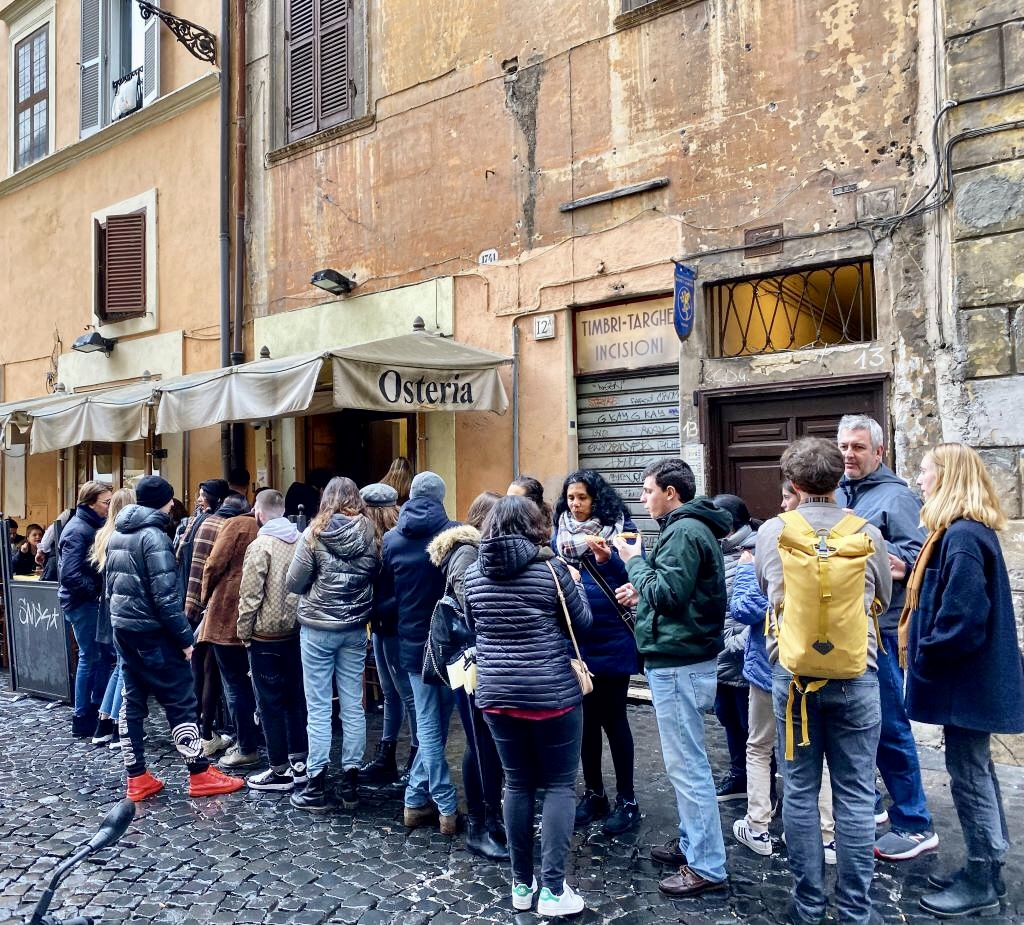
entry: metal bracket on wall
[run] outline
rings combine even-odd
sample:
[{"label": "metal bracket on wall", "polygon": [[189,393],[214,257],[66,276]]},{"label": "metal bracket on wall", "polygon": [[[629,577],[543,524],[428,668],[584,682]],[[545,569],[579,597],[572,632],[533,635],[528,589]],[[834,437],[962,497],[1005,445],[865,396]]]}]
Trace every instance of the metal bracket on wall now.
[{"label": "metal bracket on wall", "polygon": [[173,32],[177,40],[181,44],[196,58],[207,61],[216,66],[217,41],[215,35],[202,27],[185,19],[176,16],[145,0],[136,0],[143,21],[155,15]]}]

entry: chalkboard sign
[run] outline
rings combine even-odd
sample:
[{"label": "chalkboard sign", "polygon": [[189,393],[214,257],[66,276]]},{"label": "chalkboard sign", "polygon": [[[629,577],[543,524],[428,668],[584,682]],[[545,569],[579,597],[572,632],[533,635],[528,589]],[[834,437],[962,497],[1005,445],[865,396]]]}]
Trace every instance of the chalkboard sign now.
[{"label": "chalkboard sign", "polygon": [[12,579],[10,545],[0,542],[0,549],[7,615],[7,629],[12,668],[12,690],[70,703],[73,697],[69,630],[58,601],[58,586],[56,582]]}]

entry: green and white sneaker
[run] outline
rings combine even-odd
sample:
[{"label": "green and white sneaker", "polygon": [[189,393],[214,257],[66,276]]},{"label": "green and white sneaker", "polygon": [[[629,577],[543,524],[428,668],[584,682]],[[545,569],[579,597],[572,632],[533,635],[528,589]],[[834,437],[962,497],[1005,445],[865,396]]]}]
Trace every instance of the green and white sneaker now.
[{"label": "green and white sneaker", "polygon": [[537,914],[546,917],[553,917],[574,915],[582,912],[585,907],[584,900],[567,883],[563,882],[563,893],[557,897],[546,887],[542,888],[537,906]]},{"label": "green and white sneaker", "polygon": [[532,907],[533,899],[537,891],[538,886],[535,876],[530,886],[524,883],[514,882],[511,893],[513,908],[520,911],[529,911]]}]

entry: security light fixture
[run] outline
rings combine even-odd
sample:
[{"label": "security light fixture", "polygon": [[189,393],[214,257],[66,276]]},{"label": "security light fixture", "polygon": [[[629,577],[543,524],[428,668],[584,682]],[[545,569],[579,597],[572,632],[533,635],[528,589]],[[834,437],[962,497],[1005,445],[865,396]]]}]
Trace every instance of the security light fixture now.
[{"label": "security light fixture", "polygon": [[356,285],[355,281],[333,269],[324,269],[314,273],[310,280],[311,284],[335,295],[345,295],[351,292]]},{"label": "security light fixture", "polygon": [[90,353],[102,351],[108,358],[116,343],[116,340],[103,337],[98,331],[93,330],[85,333],[76,338],[72,345],[72,349],[78,352],[85,353]]}]

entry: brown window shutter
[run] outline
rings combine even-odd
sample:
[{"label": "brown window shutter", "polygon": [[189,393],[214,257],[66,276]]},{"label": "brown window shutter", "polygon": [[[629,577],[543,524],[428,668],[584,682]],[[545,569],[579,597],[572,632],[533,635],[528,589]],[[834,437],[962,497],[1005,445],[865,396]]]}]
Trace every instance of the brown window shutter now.
[{"label": "brown window shutter", "polygon": [[319,12],[317,44],[318,53],[319,128],[323,129],[340,123],[351,117],[350,41],[351,31],[350,25],[351,9],[349,0],[319,0]]},{"label": "brown window shutter", "polygon": [[105,319],[111,321],[146,314],[146,247],[145,234],[146,216],[145,211],[126,215],[111,215],[106,218],[104,280],[104,296],[103,303]]},{"label": "brown window shutter", "polygon": [[315,0],[289,0],[286,15],[286,95],[287,141],[292,141],[310,134],[317,129],[315,64],[316,30]]},{"label": "brown window shutter", "polygon": [[105,319],[106,315],[105,295],[106,291],[106,277],[105,273],[106,259],[106,227],[99,221],[94,219],[95,263],[94,273],[95,293],[95,313],[101,319]]}]

